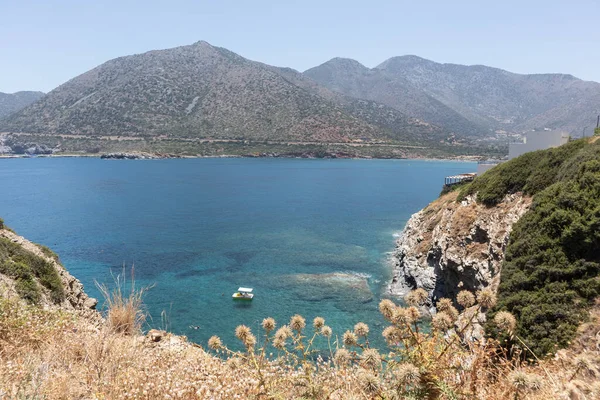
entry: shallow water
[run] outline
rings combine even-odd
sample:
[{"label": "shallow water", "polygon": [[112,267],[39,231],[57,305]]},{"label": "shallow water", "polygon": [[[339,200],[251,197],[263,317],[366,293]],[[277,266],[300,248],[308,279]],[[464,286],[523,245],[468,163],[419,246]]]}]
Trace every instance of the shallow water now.
[{"label": "shallow water", "polygon": [[[262,319],[271,315],[281,325],[297,312],[310,319],[321,315],[339,336],[359,321],[370,323],[373,336],[380,337],[382,321],[377,312],[378,301],[384,294],[391,272],[387,262],[387,253],[393,250],[395,237],[411,215],[438,196],[444,176],[475,170],[474,164],[461,162],[400,160],[210,159],[120,161],[80,158],[0,159],[0,215],[8,225],[29,239],[49,246],[59,254],[63,263],[85,286],[90,296],[101,297],[94,282],[113,284],[112,274],[120,274],[123,265],[135,265],[136,285],[154,285],[144,298],[150,315],[149,327],[164,327],[204,344],[211,335],[218,334],[228,344],[236,343],[232,332],[238,324],[247,324],[255,330]],[[255,289],[255,299],[250,303],[233,302],[230,296],[240,286],[249,286]]]}]

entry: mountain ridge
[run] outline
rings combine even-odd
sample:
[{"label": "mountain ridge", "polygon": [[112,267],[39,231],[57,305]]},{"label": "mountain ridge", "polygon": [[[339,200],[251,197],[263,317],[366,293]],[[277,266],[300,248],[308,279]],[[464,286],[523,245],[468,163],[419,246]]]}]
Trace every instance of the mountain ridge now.
[{"label": "mountain ridge", "polygon": [[0,118],[7,116],[24,108],[38,100],[45,95],[43,92],[37,91],[20,91],[13,93],[6,93],[0,92]]},{"label": "mountain ridge", "polygon": [[[147,140],[218,140],[260,143],[317,143],[325,145],[335,143],[388,143],[436,149],[442,147],[451,154],[474,154],[467,146],[489,146],[498,152],[507,134],[519,134],[536,129],[557,129],[567,131],[574,136],[595,122],[596,104],[600,104],[600,83],[583,81],[568,74],[546,74],[524,75],[481,65],[442,64],[414,55],[391,57],[372,69],[351,58],[337,57],[301,73],[291,68],[274,66],[247,59],[225,48],[214,46],[205,41],[198,41],[190,45],[123,56],[108,61],[64,83],[36,102],[0,119],[0,132],[39,135],[28,145],[40,143],[56,149],[135,151],[135,145],[122,148],[95,143],[85,146],[47,141],[44,136],[100,138],[123,137]],[[160,151],[179,152],[176,146],[162,146]],[[153,151],[148,143],[137,150]],[[406,156],[405,152],[397,152],[394,156]]]},{"label": "mountain ridge", "polygon": [[[418,118],[422,118],[452,129],[477,129],[485,135],[499,131],[522,133],[530,130],[547,128],[564,130],[574,135],[580,134],[583,127],[592,125],[599,110],[597,105],[600,101],[600,83],[582,80],[569,74],[557,73],[521,74],[483,65],[465,65],[449,63],[439,63],[413,55],[390,57],[357,77],[355,72],[344,68],[350,61],[341,62],[335,58],[303,72],[323,85],[340,92],[374,100],[408,112]],[[423,93],[441,103],[444,107],[439,106],[427,114],[423,103]],[[446,107],[459,115],[460,119],[448,120]],[[356,93],[356,85],[366,88],[362,93]],[[349,76],[353,81],[353,86],[348,85]],[[420,100],[415,93],[422,92]]]},{"label": "mountain ridge", "polygon": [[[342,99],[339,94],[323,96],[324,89],[309,88],[307,84],[297,85],[274,67],[246,59],[228,50],[200,41],[192,45],[115,58],[68,81],[52,91],[39,102],[0,121],[0,128],[6,131],[61,134],[112,135],[161,135],[202,138],[267,140],[275,137],[282,140],[341,142],[363,138],[412,142],[421,140],[430,133],[444,134],[441,128],[414,121],[397,110],[388,109],[384,115],[377,115],[378,107],[356,99]],[[289,69],[287,75],[298,75],[293,79],[300,81],[305,78]]]}]

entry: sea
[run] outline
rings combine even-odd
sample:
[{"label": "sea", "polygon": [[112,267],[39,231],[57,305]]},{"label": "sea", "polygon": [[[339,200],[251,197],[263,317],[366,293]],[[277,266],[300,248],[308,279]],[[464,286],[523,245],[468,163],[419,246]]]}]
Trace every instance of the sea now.
[{"label": "sea", "polygon": [[[67,269],[84,284],[87,293],[99,299],[99,309],[105,303],[97,286],[114,287],[116,281],[126,279],[126,287],[134,278],[136,288],[145,288],[144,309],[148,316],[144,328],[166,329],[204,346],[211,335],[218,335],[230,348],[240,348],[233,331],[240,323],[248,326],[260,337],[263,333],[259,324],[265,317],[274,317],[278,326],[288,323],[292,315],[299,314],[307,319],[308,335],[313,317],[322,316],[334,332],[333,343],[358,322],[366,322],[370,327],[371,342],[382,347],[381,332],[386,323],[378,313],[378,302],[387,296],[386,289],[391,277],[390,254],[408,218],[437,197],[446,176],[476,170],[475,163],[452,161],[332,159],[218,158],[143,160],[104,160],[97,158],[0,159],[0,217],[19,234],[54,249]],[[253,288],[255,296],[251,302],[233,301],[231,296],[240,286]]]}]

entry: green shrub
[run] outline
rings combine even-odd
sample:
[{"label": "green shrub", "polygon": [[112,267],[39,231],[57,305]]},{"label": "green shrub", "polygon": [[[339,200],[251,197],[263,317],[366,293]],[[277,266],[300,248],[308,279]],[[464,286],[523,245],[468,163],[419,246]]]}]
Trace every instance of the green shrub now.
[{"label": "green shrub", "polygon": [[588,145],[585,139],[580,139],[555,148],[527,153],[497,166],[478,177],[470,184],[462,188],[459,197],[459,201],[468,195],[477,194],[477,200],[485,205],[492,206],[498,204],[508,194],[520,192],[531,195],[538,193],[568,174],[572,167],[580,164],[572,164],[570,169],[563,170],[563,165],[573,157],[584,149],[589,158],[594,154],[600,155],[600,147],[596,144]]},{"label": "green shrub", "polygon": [[44,245],[38,244],[37,243],[38,246],[46,256],[53,259],[57,262],[59,262],[59,256],[53,251],[48,247]]},{"label": "green shrub", "polygon": [[40,290],[36,282],[32,279],[17,279],[15,287],[20,297],[33,304],[38,304],[41,299],[41,295]]},{"label": "green shrub", "polygon": [[[28,294],[26,298],[33,302],[39,301],[40,295],[39,288],[34,279],[37,278],[40,284],[49,290],[53,301],[57,303],[63,301],[65,297],[64,289],[62,282],[58,273],[54,267],[44,259],[26,250],[18,244],[12,242],[5,238],[0,238],[0,272],[17,280],[18,286],[22,288]],[[31,295],[35,289],[38,291],[38,296]]]},{"label": "green shrub", "polygon": [[[535,182],[536,188],[546,185],[556,173],[546,173],[550,170],[557,170],[557,165],[562,165],[564,169],[557,174],[565,180],[552,184],[535,196],[530,210],[514,226],[506,252],[499,292],[499,301],[495,311],[507,310],[514,314],[518,322],[516,332],[536,354],[543,355],[556,351],[555,345],[565,347],[573,337],[579,324],[587,318],[587,309],[600,294],[600,194],[600,160],[590,160],[578,165],[570,160],[558,160],[554,154],[544,158],[545,171],[532,173],[527,182]],[[581,154],[573,156],[575,160],[589,159],[592,153],[585,148],[583,158]]]}]

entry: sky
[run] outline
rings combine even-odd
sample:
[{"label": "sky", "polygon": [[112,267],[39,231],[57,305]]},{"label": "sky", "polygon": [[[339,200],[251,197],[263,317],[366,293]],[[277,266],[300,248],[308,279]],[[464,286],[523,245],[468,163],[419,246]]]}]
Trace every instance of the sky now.
[{"label": "sky", "polygon": [[393,0],[345,1],[285,0],[197,0],[141,1],[119,0],[0,0],[0,92],[10,93],[22,90],[38,90],[47,92],[70,79],[112,58],[153,50],[188,45],[203,39],[216,46],[224,47],[250,59],[303,71],[335,57],[350,57],[371,68],[394,56],[413,54],[439,62],[465,64],[483,64],[519,73],[537,73],[558,72],[572,74],[582,79],[600,81],[600,1],[596,0],[519,0],[473,1]]}]

